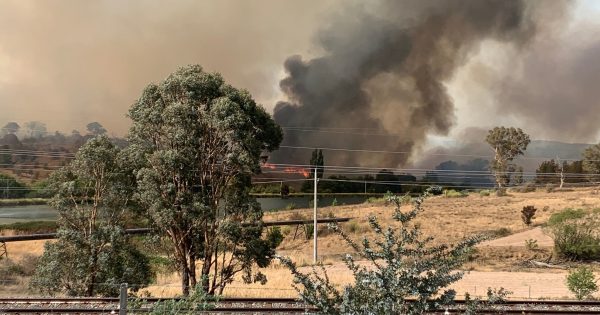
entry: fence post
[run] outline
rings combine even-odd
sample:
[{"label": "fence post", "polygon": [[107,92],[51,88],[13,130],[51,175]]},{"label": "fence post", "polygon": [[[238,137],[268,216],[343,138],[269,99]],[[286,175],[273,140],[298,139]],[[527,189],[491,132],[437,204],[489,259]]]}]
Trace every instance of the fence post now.
[{"label": "fence post", "polygon": [[126,315],[127,313],[127,283],[122,283],[120,288],[119,303],[119,315]]}]

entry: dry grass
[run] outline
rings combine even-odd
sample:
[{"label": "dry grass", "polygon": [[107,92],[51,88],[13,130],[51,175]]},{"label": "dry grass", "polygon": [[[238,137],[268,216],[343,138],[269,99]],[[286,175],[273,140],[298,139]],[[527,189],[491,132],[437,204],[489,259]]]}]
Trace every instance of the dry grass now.
[{"label": "dry grass", "polygon": [[[539,241],[540,249],[533,251],[525,248],[518,238],[543,238],[535,228],[546,222],[551,214],[568,207],[588,209],[600,208],[600,195],[594,194],[588,189],[550,193],[542,191],[526,193],[512,193],[506,197],[480,196],[477,192],[461,198],[432,197],[423,204],[424,211],[417,221],[424,233],[442,241],[453,243],[467,236],[480,233],[488,233],[504,228],[516,235],[511,239],[493,242],[479,247],[464,268],[471,272],[455,285],[457,291],[483,294],[487,286],[496,287],[503,286],[515,292],[515,296],[527,297],[529,293],[528,287],[532,285],[532,296],[557,298],[569,295],[564,284],[564,272],[529,268],[524,262],[530,259],[547,260],[553,253],[547,241]],[[266,285],[254,284],[244,285],[239,278],[225,290],[225,296],[256,297],[297,297],[296,292],[291,287],[292,277],[288,270],[276,263],[261,271],[270,279]],[[368,215],[377,215],[384,226],[392,223],[390,218],[393,208],[382,203],[319,208],[319,217],[329,217],[332,213],[337,217],[353,217],[352,222],[341,224],[349,234],[358,239],[371,234],[367,221]],[[352,252],[335,234],[319,233],[319,254],[330,274],[332,281],[341,285],[353,280],[340,260],[341,255]],[[294,240],[295,227],[283,228],[287,235],[277,253],[291,257],[304,270],[309,271],[312,260],[312,240],[307,240],[300,228]],[[178,274],[159,275],[157,283],[145,290],[155,296],[172,296],[180,294]],[[44,241],[32,241],[7,244],[11,258],[19,258],[26,254],[41,255]],[[299,209],[265,214],[265,221],[284,220],[294,217],[312,218],[312,209]],[[531,204],[538,209],[533,224],[533,229],[523,225],[520,216],[521,208]]]}]

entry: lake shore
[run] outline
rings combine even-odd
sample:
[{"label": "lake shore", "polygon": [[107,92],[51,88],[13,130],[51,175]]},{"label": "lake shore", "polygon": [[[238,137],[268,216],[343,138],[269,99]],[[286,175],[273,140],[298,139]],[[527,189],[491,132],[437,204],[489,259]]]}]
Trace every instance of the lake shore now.
[{"label": "lake shore", "polygon": [[49,199],[45,198],[24,198],[22,199],[0,199],[0,207],[16,206],[35,205],[44,205],[48,203]]}]

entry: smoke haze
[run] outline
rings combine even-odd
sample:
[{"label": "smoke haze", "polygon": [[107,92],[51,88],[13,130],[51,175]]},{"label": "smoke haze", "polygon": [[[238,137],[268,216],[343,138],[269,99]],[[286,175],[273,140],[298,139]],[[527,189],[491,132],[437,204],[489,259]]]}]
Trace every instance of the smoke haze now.
[{"label": "smoke haze", "polygon": [[[206,2],[187,0],[173,2],[108,0],[88,2],[72,0],[26,1],[3,0],[0,4],[0,125],[12,120],[20,122],[38,120],[47,123],[49,130],[82,130],[89,121],[99,121],[111,132],[122,136],[130,125],[125,113],[148,83],[160,81],[179,66],[198,63],[207,70],[221,72],[226,80],[237,87],[248,89],[267,109],[273,109],[275,118],[285,129],[284,145],[310,147],[397,151],[397,154],[325,151],[326,164],[385,166],[394,167],[416,162],[422,152],[454,152],[427,146],[428,136],[435,135],[465,140],[480,133],[462,131],[472,126],[484,131],[496,125],[520,126],[534,138],[578,142],[598,142],[599,120],[600,45],[597,36],[600,26],[596,15],[583,22],[576,19],[571,8],[578,4],[572,1],[466,0],[289,1],[269,0],[251,2],[230,0]],[[283,148],[272,157],[274,162],[307,162],[311,150]],[[478,153],[482,149],[462,145],[461,153]],[[588,1],[579,3],[589,7],[596,4]]]},{"label": "smoke haze", "polygon": [[161,80],[179,67],[188,64],[200,64],[208,71],[218,71],[233,85],[250,90],[257,100],[267,105],[274,103],[280,93],[277,84],[282,75],[281,63],[289,54],[310,52],[310,38],[318,24],[320,15],[335,2],[322,0],[296,1],[265,0],[261,1],[200,1],[184,0],[172,1],[110,0],[90,1],[68,0],[31,1],[25,0],[2,0],[0,6],[0,124],[13,120],[20,122],[37,120],[46,122],[50,130],[70,131],[73,127],[83,131],[86,123],[99,120],[110,132],[122,135],[128,130],[129,122],[125,115],[129,107],[139,96],[147,84]]}]

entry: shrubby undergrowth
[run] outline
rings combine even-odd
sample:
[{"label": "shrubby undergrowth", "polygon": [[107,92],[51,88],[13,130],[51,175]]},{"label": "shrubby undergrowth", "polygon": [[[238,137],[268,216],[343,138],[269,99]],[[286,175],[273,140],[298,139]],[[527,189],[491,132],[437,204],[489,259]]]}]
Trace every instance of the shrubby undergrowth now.
[{"label": "shrubby undergrowth", "polygon": [[[445,289],[451,284],[462,278],[463,272],[458,270],[467,258],[468,254],[483,238],[479,236],[470,237],[454,245],[434,243],[432,237],[424,236],[418,225],[412,222],[423,211],[421,206],[425,197],[429,196],[429,190],[421,197],[415,198],[412,210],[401,212],[402,198],[397,196],[388,196],[388,201],[396,206],[392,218],[396,224],[384,229],[375,216],[369,217],[369,224],[375,235],[374,239],[365,238],[358,244],[336,225],[329,226],[345,240],[355,251],[354,256],[349,254],[345,256],[344,261],[347,267],[353,273],[354,282],[341,288],[331,282],[323,265],[316,267],[309,273],[304,273],[288,258],[280,257],[283,264],[289,268],[294,276],[294,287],[304,301],[320,309],[320,314],[420,314],[452,304],[456,295],[456,291]],[[366,261],[358,263],[355,259]],[[492,296],[498,296],[492,292]]]}]

